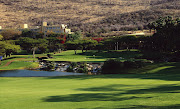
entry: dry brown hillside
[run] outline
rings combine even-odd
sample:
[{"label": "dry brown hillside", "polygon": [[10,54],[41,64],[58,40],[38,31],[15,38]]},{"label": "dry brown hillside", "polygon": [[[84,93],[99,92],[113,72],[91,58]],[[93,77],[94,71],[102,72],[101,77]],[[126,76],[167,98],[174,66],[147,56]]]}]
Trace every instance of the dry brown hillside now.
[{"label": "dry brown hillside", "polygon": [[74,31],[79,29],[87,31],[91,31],[100,30],[103,28],[107,30],[118,30],[132,28],[136,27],[143,28],[147,23],[152,21],[156,19],[161,16],[171,15],[175,17],[180,17],[180,0],[0,0],[0,24],[3,28],[8,27],[18,27],[20,24],[27,23],[32,26],[40,25],[41,20],[42,16],[46,22],[47,21],[50,23],[59,24],[63,23],[68,24],[71,29],[72,27]]}]

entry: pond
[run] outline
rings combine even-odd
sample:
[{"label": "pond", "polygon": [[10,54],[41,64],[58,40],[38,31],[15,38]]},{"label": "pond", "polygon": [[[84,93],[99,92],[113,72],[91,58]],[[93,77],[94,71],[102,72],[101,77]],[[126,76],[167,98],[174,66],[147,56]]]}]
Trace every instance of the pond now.
[{"label": "pond", "polygon": [[61,76],[76,75],[84,75],[84,73],[79,73],[67,72],[53,71],[40,71],[26,70],[11,70],[7,71],[0,71],[0,77],[41,77],[56,76]]}]

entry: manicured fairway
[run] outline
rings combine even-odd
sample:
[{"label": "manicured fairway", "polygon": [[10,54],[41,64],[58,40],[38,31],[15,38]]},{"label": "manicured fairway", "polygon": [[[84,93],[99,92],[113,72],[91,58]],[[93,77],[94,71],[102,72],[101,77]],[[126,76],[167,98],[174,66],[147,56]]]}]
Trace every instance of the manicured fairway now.
[{"label": "manicured fairway", "polygon": [[71,50],[65,51],[61,53],[55,54],[52,59],[48,59],[46,60],[55,61],[64,61],[83,62],[81,61],[90,62],[103,62],[107,60],[107,59],[114,58],[120,58],[120,57],[124,58],[124,60],[140,56],[142,55],[138,50],[134,49],[130,51],[122,50],[114,51],[106,52],[108,51],[97,52],[97,50],[89,50],[85,53],[83,53],[83,55],[81,50],[77,50],[77,54],[75,56],[74,51],[75,50]]},{"label": "manicured fairway", "polygon": [[0,77],[0,109],[180,109],[180,74],[177,73],[173,74],[157,74],[133,74],[111,75],[79,76],[57,77],[40,77],[18,78],[14,78]]}]

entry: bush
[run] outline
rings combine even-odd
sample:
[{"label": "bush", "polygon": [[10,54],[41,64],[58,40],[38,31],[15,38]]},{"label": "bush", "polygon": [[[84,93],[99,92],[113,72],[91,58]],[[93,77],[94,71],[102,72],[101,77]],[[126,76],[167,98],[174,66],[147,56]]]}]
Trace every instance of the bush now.
[{"label": "bush", "polygon": [[77,72],[80,73],[87,73],[88,72],[87,65],[85,64],[88,64],[84,62],[80,64],[78,69]]},{"label": "bush", "polygon": [[55,66],[53,62],[47,62],[46,64],[47,68],[46,66],[45,70],[49,71],[55,68]]},{"label": "bush", "polygon": [[124,64],[124,68],[128,69],[131,68],[140,68],[144,66],[144,62],[140,61],[125,61]]},{"label": "bush", "polygon": [[70,66],[73,68],[74,68],[78,65],[77,64],[76,62],[72,62]]},{"label": "bush", "polygon": [[73,68],[74,67],[70,66],[67,68],[67,72],[73,72]]},{"label": "bush", "polygon": [[105,61],[103,66],[102,67],[102,73],[105,74],[117,74],[119,71],[120,70],[123,68],[123,65],[121,61],[112,59],[108,59],[110,60]]},{"label": "bush", "polygon": [[167,57],[171,58],[167,61],[172,62],[180,62],[180,58],[179,55],[180,57],[180,52],[176,52],[172,54],[169,54],[171,55]]},{"label": "bush", "polygon": [[102,67],[102,73],[105,74],[110,74],[125,73],[121,71],[124,71],[128,69],[135,68],[140,68],[144,66],[144,62],[142,61],[129,61],[131,60],[123,62],[122,62],[119,60],[109,59],[111,60],[107,60]]},{"label": "bush", "polygon": [[47,54],[47,57],[50,58],[52,57],[52,54]]},{"label": "bush", "polygon": [[86,68],[80,68],[76,71],[79,73],[87,73],[88,71],[88,69]]},{"label": "bush", "polygon": [[160,62],[164,60],[164,54],[159,52],[154,52],[144,51],[143,53],[144,55],[140,58],[146,58],[144,59],[152,60],[156,62]]},{"label": "bush", "polygon": [[136,68],[140,68],[144,66],[145,66],[145,62],[141,61],[135,61]]},{"label": "bush", "polygon": [[86,68],[87,67],[87,63],[83,62],[84,63],[81,63],[79,67],[82,68]]},{"label": "bush", "polygon": [[28,55],[29,53],[25,50],[20,50],[17,52],[12,54],[17,55]]}]

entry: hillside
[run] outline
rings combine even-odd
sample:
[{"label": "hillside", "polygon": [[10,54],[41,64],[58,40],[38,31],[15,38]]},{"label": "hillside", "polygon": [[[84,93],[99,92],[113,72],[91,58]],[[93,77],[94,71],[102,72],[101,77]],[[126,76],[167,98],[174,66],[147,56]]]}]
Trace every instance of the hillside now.
[{"label": "hillside", "polygon": [[147,23],[152,21],[156,19],[161,16],[171,15],[175,17],[180,17],[180,0],[0,0],[0,12],[1,14],[0,19],[0,24],[3,28],[8,27],[19,27],[20,24],[27,23],[32,26],[40,25],[41,19],[42,18],[50,23],[59,24],[63,23],[68,24],[70,28],[71,28],[75,31],[80,29],[86,31],[98,31],[103,28],[106,30],[111,30],[118,31],[123,29],[128,30],[126,29],[137,28],[142,29]]}]

